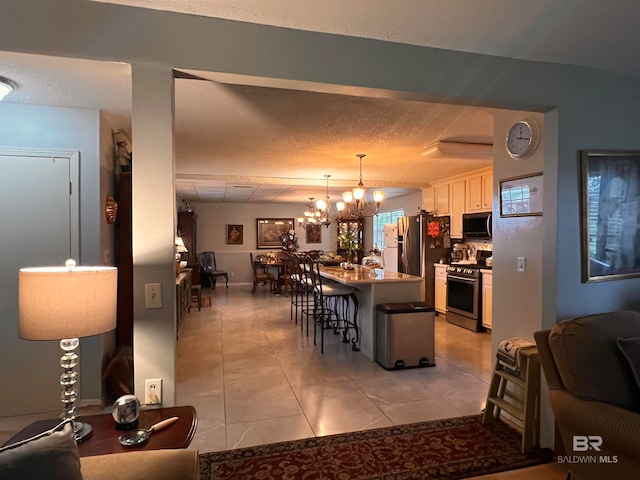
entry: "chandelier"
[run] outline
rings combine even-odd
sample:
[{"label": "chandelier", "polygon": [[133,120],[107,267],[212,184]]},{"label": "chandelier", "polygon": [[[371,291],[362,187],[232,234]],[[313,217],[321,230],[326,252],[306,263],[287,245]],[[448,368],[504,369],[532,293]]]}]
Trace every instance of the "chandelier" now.
[{"label": "chandelier", "polygon": [[337,202],[336,206],[338,210],[338,220],[363,218],[377,215],[380,204],[384,198],[384,192],[380,190],[376,190],[372,193],[375,204],[375,209],[370,206],[364,199],[366,191],[364,187],[362,171],[362,160],[367,154],[357,154],[360,164],[360,171],[359,182],[356,188],[350,191],[344,192],[342,195],[343,202]]},{"label": "chandelier", "polygon": [[307,210],[303,213],[305,217],[298,217],[297,221],[299,225],[306,230],[311,225],[323,225],[328,228],[331,224],[330,217],[332,213],[332,210],[330,206],[329,191],[329,179],[332,175],[323,175],[326,179],[326,195],[324,199],[320,199],[313,203],[314,197],[309,198],[310,202],[307,206]]}]

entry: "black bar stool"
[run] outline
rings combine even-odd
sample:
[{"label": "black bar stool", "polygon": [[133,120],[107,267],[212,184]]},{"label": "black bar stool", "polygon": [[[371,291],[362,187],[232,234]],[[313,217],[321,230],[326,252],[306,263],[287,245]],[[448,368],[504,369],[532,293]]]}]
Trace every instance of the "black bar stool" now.
[{"label": "black bar stool", "polygon": [[306,267],[311,282],[313,293],[314,345],[316,344],[317,330],[320,330],[321,353],[324,353],[324,331],[331,329],[336,334],[342,334],[344,343],[352,343],[352,351],[359,351],[359,330],[357,325],[358,303],[354,288],[335,282],[330,282],[323,280],[320,274],[319,263],[307,256]]}]

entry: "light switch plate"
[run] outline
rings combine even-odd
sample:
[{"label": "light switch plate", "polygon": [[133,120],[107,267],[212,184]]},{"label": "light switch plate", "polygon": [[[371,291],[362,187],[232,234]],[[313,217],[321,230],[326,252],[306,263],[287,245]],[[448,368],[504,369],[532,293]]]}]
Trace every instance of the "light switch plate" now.
[{"label": "light switch plate", "polygon": [[148,309],[162,308],[161,283],[152,283],[150,284],[145,284],[145,308]]},{"label": "light switch plate", "polygon": [[517,257],[517,272],[520,273],[525,273],[526,269],[526,257]]}]

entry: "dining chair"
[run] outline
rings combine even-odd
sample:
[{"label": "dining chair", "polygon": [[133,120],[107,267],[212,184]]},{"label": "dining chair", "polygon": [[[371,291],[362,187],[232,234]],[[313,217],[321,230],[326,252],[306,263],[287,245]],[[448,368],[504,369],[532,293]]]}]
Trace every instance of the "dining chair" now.
[{"label": "dining chair", "polygon": [[317,330],[320,330],[321,353],[324,354],[324,330],[331,330],[336,334],[342,334],[344,343],[351,343],[353,351],[359,351],[359,329],[357,324],[358,302],[354,288],[337,282],[323,280],[320,274],[320,264],[307,255],[306,266],[313,288],[314,306],[313,310],[314,328],[314,345],[316,345]]},{"label": "dining chair", "polygon": [[218,277],[224,277],[226,281],[226,288],[228,288],[228,272],[223,270],[219,270],[217,267],[215,252],[210,251],[206,251],[198,254],[199,262],[203,272],[211,280],[212,286],[215,290],[216,282]]},{"label": "dining chair", "polygon": [[293,288],[292,283],[291,274],[289,271],[289,260],[292,253],[281,251],[283,252],[277,252],[276,259],[278,265],[281,265],[279,274],[277,279],[278,285],[277,287],[281,293],[283,288],[284,290],[285,296],[288,296],[289,292]]},{"label": "dining chair", "polygon": [[198,311],[201,311],[202,301],[201,287],[200,274],[200,265],[190,265],[192,270],[191,289],[191,301],[197,300]]},{"label": "dining chair", "polygon": [[305,316],[307,328],[306,332],[308,336],[308,317],[312,316],[313,304],[310,300],[312,292],[312,287],[311,282],[307,274],[305,260],[306,257],[297,253],[288,254],[288,270],[291,283],[291,298],[290,319],[295,320],[295,324],[298,325],[298,318],[300,314],[300,327],[303,331],[304,324],[302,320]]},{"label": "dining chair", "polygon": [[251,293],[255,294],[258,283],[262,283],[263,287],[268,282],[270,286],[270,291],[274,291],[275,286],[277,282],[275,277],[267,271],[266,267],[254,261],[253,255],[250,251],[249,255],[250,255],[251,266],[253,275],[253,285]]}]

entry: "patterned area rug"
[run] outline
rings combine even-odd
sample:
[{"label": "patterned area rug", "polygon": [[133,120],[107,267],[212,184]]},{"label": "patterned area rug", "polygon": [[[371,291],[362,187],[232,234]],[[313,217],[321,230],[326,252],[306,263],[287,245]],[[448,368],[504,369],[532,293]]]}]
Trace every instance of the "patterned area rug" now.
[{"label": "patterned area rug", "polygon": [[444,420],[397,426],[360,432],[328,436],[200,455],[200,480],[246,479],[277,480],[321,479],[327,480],[378,479],[393,480],[416,479],[459,479],[531,466],[550,462],[553,457],[552,450],[538,449],[526,454],[520,454],[521,434],[501,421],[485,425],[481,424],[481,415],[475,415]]}]

